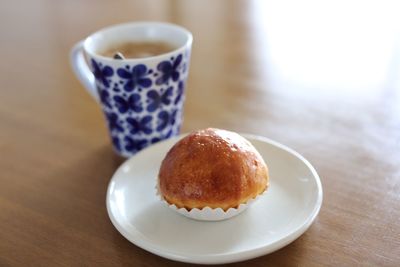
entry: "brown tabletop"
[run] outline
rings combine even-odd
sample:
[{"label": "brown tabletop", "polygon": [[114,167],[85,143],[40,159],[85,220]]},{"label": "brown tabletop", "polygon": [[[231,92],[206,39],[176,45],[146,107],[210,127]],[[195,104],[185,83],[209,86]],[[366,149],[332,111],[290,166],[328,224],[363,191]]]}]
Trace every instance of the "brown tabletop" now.
[{"label": "brown tabletop", "polygon": [[317,1],[270,1],[23,1],[5,0],[0,6],[0,266],[182,266],[186,264],[168,260],[152,254],[130,243],[112,225],[106,212],[105,199],[108,182],[123,160],[113,153],[101,110],[94,100],[87,94],[70,69],[68,54],[72,45],[99,28],[122,22],[144,20],[168,21],[182,25],[193,33],[194,41],[183,128],[183,132],[211,126],[265,136],[287,145],[305,156],[315,167],[321,178],[324,191],[323,205],[317,218],[308,231],[291,244],[273,253],[231,266],[400,266],[400,21],[395,3],[334,2],[325,5]]}]

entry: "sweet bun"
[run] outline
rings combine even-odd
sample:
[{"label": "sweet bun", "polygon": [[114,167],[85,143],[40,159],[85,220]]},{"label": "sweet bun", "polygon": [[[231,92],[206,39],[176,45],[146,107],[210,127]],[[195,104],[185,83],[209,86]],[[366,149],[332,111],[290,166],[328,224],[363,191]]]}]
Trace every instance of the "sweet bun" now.
[{"label": "sweet bun", "polygon": [[161,165],[158,178],[158,186],[161,196],[169,203],[188,210],[195,208],[201,209],[205,207],[216,208],[221,208],[226,211],[230,208],[236,208],[241,204],[256,197],[267,189],[269,184],[268,169],[262,157],[251,143],[237,133],[213,128],[209,128],[191,133],[175,144],[168,152]]}]

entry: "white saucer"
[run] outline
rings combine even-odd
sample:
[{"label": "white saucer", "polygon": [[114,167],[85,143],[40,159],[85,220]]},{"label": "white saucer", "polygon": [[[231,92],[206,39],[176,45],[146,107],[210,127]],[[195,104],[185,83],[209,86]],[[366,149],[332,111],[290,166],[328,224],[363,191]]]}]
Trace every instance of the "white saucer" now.
[{"label": "white saucer", "polygon": [[136,245],[150,252],[169,259],[190,263],[213,264],[228,263],[246,260],[270,253],[279,249],[292,242],[307,230],[317,215],[322,203],[322,187],[318,175],[309,162],[296,152],[291,149],[266,138],[243,134],[258,150],[268,165],[270,173],[270,187],[265,195],[258,199],[254,204],[241,214],[228,220],[216,222],[204,222],[192,220],[177,213],[165,206],[157,197],[155,191],[156,179],[160,164],[166,153],[180,137],[170,139],[152,146],[142,151],[122,164],[112,178],[108,187],[106,204],[109,216],[113,224],[123,236]]}]

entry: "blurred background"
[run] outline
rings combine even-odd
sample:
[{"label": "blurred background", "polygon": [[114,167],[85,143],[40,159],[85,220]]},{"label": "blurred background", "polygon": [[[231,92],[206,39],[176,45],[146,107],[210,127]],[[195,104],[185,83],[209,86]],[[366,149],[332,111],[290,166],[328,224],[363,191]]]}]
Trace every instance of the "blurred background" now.
[{"label": "blurred background", "polygon": [[[195,38],[186,104],[184,130],[187,131],[208,126],[218,126],[240,131],[267,135],[279,140],[281,131],[285,132],[285,139],[300,139],[305,133],[318,144],[330,133],[352,136],[347,145],[354,145],[355,140],[376,143],[376,150],[382,149],[377,136],[386,135],[389,139],[398,135],[400,107],[400,26],[399,5],[397,1],[337,1],[331,2],[306,0],[302,1],[154,1],[10,1],[2,0],[0,14],[1,53],[4,59],[0,62],[1,74],[1,108],[4,113],[16,106],[28,113],[34,110],[38,115],[37,120],[56,119],[60,122],[67,120],[77,127],[73,131],[82,131],[94,124],[101,130],[95,134],[91,131],[87,131],[88,138],[104,138],[106,134],[99,108],[84,91],[69,69],[68,54],[72,45],[94,31],[111,24],[139,20],[168,21],[182,25],[192,31]],[[26,80],[43,75],[54,77],[50,80],[43,77],[30,86],[25,85]],[[46,106],[29,101],[46,94]],[[71,112],[58,114],[59,105],[71,106]],[[367,134],[369,138],[364,140],[358,136]],[[83,113],[80,106],[86,106],[87,110]],[[287,133],[288,128],[293,130],[293,135]],[[357,123],[352,120],[353,116],[357,116]],[[334,124],[340,116],[339,125]],[[242,119],[249,115],[249,120]]]}]

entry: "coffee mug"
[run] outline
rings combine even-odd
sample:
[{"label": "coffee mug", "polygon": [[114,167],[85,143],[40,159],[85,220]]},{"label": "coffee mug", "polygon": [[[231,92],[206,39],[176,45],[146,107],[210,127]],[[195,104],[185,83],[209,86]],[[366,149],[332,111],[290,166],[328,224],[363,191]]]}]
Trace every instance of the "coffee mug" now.
[{"label": "coffee mug", "polygon": [[[78,78],[87,90],[101,105],[108,127],[114,150],[122,156],[129,157],[146,147],[157,142],[179,134],[183,116],[183,106],[185,98],[185,86],[188,74],[192,39],[192,34],[187,30],[177,25],[158,22],[134,22],[107,27],[92,34],[84,40],[79,42],[72,48],[70,56],[72,68]],[[175,48],[163,54],[139,58],[116,58],[104,56],[100,53],[112,46],[126,42],[164,42]]]}]

